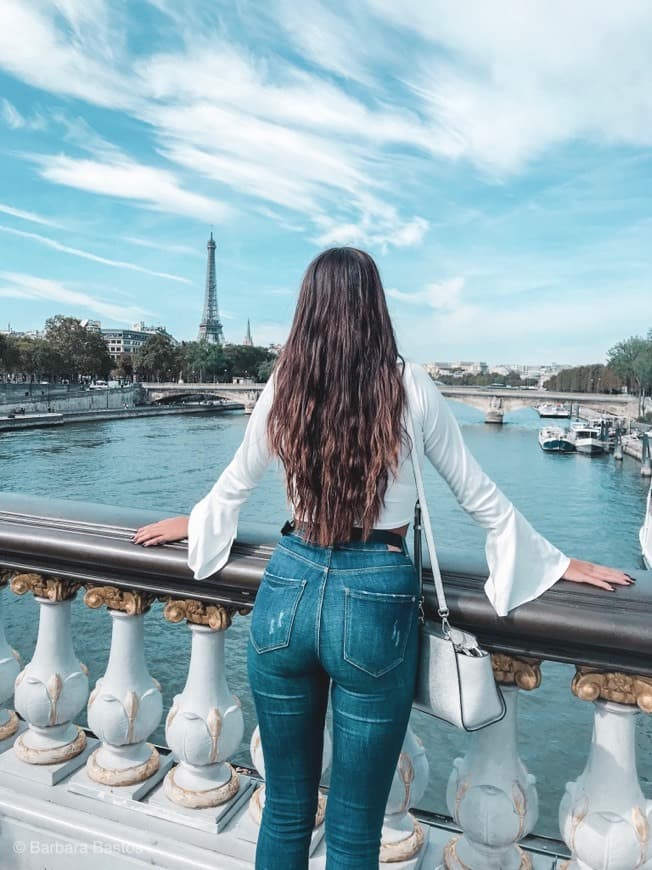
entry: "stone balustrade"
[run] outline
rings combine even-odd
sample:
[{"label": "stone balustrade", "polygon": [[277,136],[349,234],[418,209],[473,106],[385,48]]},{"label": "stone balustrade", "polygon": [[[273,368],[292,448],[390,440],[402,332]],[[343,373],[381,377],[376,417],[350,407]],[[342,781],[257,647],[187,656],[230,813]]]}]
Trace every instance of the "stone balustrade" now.
[{"label": "stone balustrade", "polygon": [[[3,777],[56,800],[91,799],[100,817],[110,806],[128,812],[146,828],[155,819],[173,832],[193,830],[213,835],[213,850],[225,857],[223,867],[251,867],[264,801],[263,753],[257,728],[251,739],[252,772],[238,769],[231,763],[246,731],[241,702],[230,689],[225,639],[235,613],[247,616],[274,540],[274,530],[248,530],[234,547],[230,563],[213,582],[194,581],[186,566],[184,545],[144,550],[128,542],[134,528],[155,518],[143,512],[0,494],[0,608],[9,595],[32,596],[38,607],[38,639],[30,662],[8,645],[0,618],[0,793]],[[475,632],[492,654],[494,672],[508,707],[502,721],[467,736],[465,755],[453,760],[446,790],[449,825],[434,829],[418,810],[429,778],[427,753],[418,737],[408,729],[390,793],[382,834],[381,867],[456,870],[544,870],[635,870],[652,868],[652,803],[642,792],[635,761],[636,720],[652,711],[652,576],[641,571],[641,583],[612,600],[589,588],[562,584],[503,620],[495,617],[482,593],[483,564],[443,554],[442,567],[454,624]],[[540,663],[544,658],[576,664],[571,693],[594,705],[594,727],[582,774],[560,788],[559,826],[568,857],[543,856],[527,846],[538,817],[537,783],[518,755],[518,708],[520,692],[542,691]],[[163,602],[161,631],[187,630],[192,638],[185,685],[165,711],[160,682],[145,655],[145,617],[155,601]],[[113,624],[106,671],[91,688],[71,618],[71,603],[79,595],[90,610],[106,607]],[[320,795],[312,843],[311,867],[324,867],[323,830],[328,790]],[[149,739],[165,715],[166,747],[155,746]],[[5,813],[0,800],[0,847],[6,852]],[[41,867],[43,862],[25,863],[24,857],[2,867]],[[325,736],[323,770],[330,765],[330,740]],[[425,598],[428,615],[436,611],[432,589]],[[88,730],[77,723],[86,704]]]}]

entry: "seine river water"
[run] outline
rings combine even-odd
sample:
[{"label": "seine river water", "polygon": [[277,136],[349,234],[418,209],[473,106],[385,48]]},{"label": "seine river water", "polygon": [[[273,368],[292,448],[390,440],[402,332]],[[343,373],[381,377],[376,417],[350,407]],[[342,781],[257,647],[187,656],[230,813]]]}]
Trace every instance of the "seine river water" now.
[{"label": "seine river water", "polygon": [[[185,513],[205,494],[233,454],[244,432],[248,418],[238,414],[222,416],[176,416],[112,421],[2,434],[0,438],[0,490]],[[504,427],[485,426],[479,411],[454,403],[467,442],[477,459],[534,526],[567,554],[626,568],[641,567],[637,535],[643,516],[647,485],[633,460],[616,463],[612,456],[598,457],[545,455],[537,444],[538,415],[531,409],[510,414]],[[521,692],[519,724],[522,758],[539,783],[540,815],[537,832],[558,836],[557,811],[566,781],[578,775],[585,762],[591,736],[592,704],[576,699],[571,693],[572,666],[544,662],[542,687],[532,693]],[[189,656],[189,631],[182,625],[170,625],[161,616],[161,604],[156,604],[145,618],[148,667],[163,686],[165,710],[183,687]],[[430,785],[421,806],[445,813],[445,790],[453,759],[464,752],[465,734],[414,711],[413,727],[426,743],[431,767]],[[425,477],[439,546],[481,552],[485,533],[462,511],[441,479],[429,466]],[[92,686],[102,674],[108,658],[111,619],[106,612],[90,612],[78,597],[73,606],[74,638],[77,653],[88,666]],[[248,731],[235,761],[249,765],[248,742],[256,720],[247,688],[245,665],[247,618],[237,617],[226,638],[230,685],[242,698]],[[37,630],[37,607],[30,595],[22,598],[5,592],[5,619],[8,638],[27,662],[33,653]],[[287,515],[279,472],[272,468],[241,512],[241,520],[274,522],[279,528]],[[640,715],[637,735],[640,777],[647,796],[652,798],[652,721]],[[152,736],[154,742],[165,744],[163,724]]]}]

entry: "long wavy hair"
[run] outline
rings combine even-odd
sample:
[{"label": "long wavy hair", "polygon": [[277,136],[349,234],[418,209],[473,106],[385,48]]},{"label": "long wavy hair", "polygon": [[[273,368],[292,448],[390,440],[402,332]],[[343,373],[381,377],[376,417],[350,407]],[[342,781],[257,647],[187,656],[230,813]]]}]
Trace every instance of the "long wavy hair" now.
[{"label": "long wavy hair", "polygon": [[275,368],[275,394],[268,418],[267,433],[272,452],[280,458],[285,471],[289,499],[294,506],[296,516],[305,522],[307,539],[322,546],[333,546],[336,542],[350,540],[352,527],[361,526],[365,540],[379,515],[389,479],[397,471],[403,432],[402,417],[405,395],[395,336],[377,266],[368,254],[355,248],[341,247],[323,251],[309,265],[303,279],[291,331]]}]

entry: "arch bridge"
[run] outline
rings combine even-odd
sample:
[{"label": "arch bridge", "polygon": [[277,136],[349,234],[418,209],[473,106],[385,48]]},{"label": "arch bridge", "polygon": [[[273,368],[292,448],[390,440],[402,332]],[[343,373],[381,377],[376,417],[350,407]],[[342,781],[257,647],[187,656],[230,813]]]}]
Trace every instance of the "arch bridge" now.
[{"label": "arch bridge", "polygon": [[[581,406],[582,411],[589,411],[596,415],[609,415],[621,418],[635,419],[638,412],[638,400],[634,396],[617,394],[556,393],[540,390],[439,385],[440,392],[446,397],[469,405],[483,412],[487,423],[502,423],[505,413],[527,407],[535,408],[543,403]],[[154,403],[200,396],[229,399],[243,402],[245,406],[253,404],[264,387],[265,383],[204,383],[186,384],[174,382],[161,383],[142,383],[143,387],[147,393],[149,401]]]},{"label": "arch bridge", "polygon": [[620,418],[636,419],[638,411],[638,400],[635,396],[620,394],[558,393],[540,390],[454,386],[440,385],[439,389],[443,395],[450,399],[464,403],[484,412],[486,423],[502,423],[505,413],[527,407],[536,408],[541,404],[562,405],[569,407],[569,417],[571,404],[581,409],[581,413],[588,412],[597,416],[608,415]]},{"label": "arch bridge", "polygon": [[245,408],[252,407],[265,386],[264,383],[201,383],[160,382],[155,383],[141,383],[146,393],[148,402],[158,404],[180,401],[191,398],[198,399],[202,398],[221,399],[243,403]]}]

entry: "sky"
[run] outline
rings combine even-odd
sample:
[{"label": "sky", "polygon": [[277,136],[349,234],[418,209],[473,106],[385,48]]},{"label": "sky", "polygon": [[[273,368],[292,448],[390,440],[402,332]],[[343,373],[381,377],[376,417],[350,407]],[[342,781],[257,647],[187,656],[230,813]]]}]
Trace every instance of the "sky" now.
[{"label": "sky", "polygon": [[652,327],[650,281],[652,256],[652,4],[645,0],[428,0],[353,0],[348,4],[308,0],[4,0],[0,4],[0,329],[35,330],[56,313],[101,320],[103,327],[162,324],[178,339],[195,340],[203,306],[207,239],[212,228],[217,244],[218,298],[226,341],[241,342],[250,317],[255,343],[283,342],[291,322],[300,278],[309,261],[326,246],[349,244],[367,249],[378,261],[402,352],[413,361],[484,360],[495,363],[596,362],[619,340]]}]

